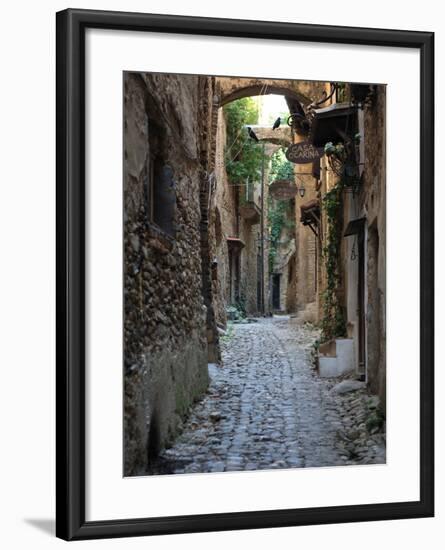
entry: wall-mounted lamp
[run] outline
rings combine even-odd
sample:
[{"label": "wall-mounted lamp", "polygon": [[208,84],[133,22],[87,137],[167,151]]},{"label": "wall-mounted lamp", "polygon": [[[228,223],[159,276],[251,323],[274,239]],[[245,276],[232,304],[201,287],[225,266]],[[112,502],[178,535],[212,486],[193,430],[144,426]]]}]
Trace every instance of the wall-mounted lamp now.
[{"label": "wall-mounted lamp", "polygon": [[305,194],[305,188],[304,186],[300,186],[298,191],[300,196],[301,197],[303,198]]}]

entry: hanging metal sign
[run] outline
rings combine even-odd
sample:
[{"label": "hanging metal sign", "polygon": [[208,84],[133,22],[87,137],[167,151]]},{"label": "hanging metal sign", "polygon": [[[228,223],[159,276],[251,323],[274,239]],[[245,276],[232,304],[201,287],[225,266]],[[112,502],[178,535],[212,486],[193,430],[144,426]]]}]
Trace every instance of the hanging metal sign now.
[{"label": "hanging metal sign", "polygon": [[283,200],[287,200],[292,198],[296,196],[298,192],[298,189],[294,182],[288,180],[276,180],[271,183],[269,187],[269,191],[272,196],[276,199]]},{"label": "hanging metal sign", "polygon": [[309,141],[305,141],[298,143],[294,144],[289,147],[286,152],[286,158],[291,162],[297,164],[301,164],[310,163],[321,158],[323,156],[324,152],[323,148],[317,148],[312,145]]}]

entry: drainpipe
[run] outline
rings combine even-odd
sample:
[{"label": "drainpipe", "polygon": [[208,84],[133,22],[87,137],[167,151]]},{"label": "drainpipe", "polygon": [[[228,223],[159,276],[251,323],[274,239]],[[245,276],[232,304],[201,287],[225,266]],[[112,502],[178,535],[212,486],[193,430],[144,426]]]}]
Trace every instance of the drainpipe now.
[{"label": "drainpipe", "polygon": [[261,178],[261,222],[260,229],[261,251],[261,312],[264,316],[265,312],[265,289],[264,278],[265,274],[264,261],[265,260],[264,255],[264,191],[265,159],[265,143],[263,140],[262,147],[262,155]]}]

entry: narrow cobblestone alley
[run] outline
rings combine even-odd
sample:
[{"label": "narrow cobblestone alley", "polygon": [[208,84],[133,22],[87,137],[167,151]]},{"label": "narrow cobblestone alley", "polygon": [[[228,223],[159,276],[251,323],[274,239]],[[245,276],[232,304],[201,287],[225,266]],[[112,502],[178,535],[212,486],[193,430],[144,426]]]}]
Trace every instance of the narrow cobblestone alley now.
[{"label": "narrow cobblestone alley", "polygon": [[127,71],[124,80],[124,475],[214,472],[384,463],[386,459],[386,198],[385,137],[386,85],[226,76],[177,74]]},{"label": "narrow cobblestone alley", "polygon": [[186,473],[345,465],[346,464],[383,463],[385,459],[384,435],[375,432],[370,435],[365,426],[367,410],[372,401],[364,388],[344,395],[338,394],[333,387],[339,380],[320,379],[311,365],[311,350],[318,333],[288,317],[274,317],[231,325],[222,342],[222,362],[220,366],[210,364],[209,371],[211,382],[206,396],[194,406],[181,434],[172,447],[164,451],[152,467],[152,473]]}]

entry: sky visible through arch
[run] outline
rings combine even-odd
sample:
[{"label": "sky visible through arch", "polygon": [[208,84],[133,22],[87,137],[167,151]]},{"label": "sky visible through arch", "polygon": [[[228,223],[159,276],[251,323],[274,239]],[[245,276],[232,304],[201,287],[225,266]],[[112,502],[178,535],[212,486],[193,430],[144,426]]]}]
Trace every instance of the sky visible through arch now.
[{"label": "sky visible through arch", "polygon": [[288,114],[288,107],[285,99],[283,95],[269,94],[261,96],[257,96],[257,100],[259,104],[259,118],[258,125],[265,126],[272,125],[276,118],[284,113]]}]

